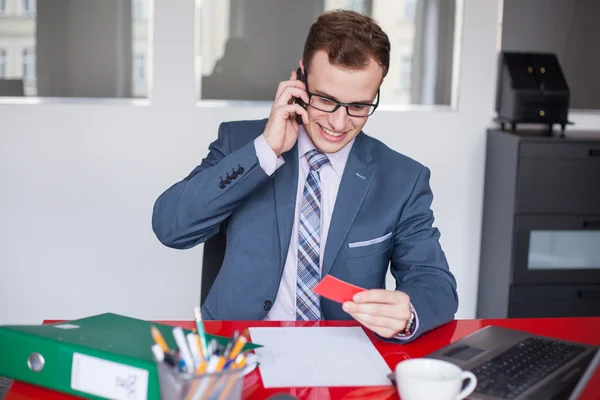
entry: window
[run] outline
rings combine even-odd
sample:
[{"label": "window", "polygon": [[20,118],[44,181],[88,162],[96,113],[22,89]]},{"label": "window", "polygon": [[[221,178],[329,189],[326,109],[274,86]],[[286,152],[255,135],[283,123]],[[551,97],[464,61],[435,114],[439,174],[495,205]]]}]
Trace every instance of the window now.
[{"label": "window", "polygon": [[146,78],[146,58],[144,54],[136,54],[134,58],[133,69],[133,81],[135,86],[137,86],[145,84]]},{"label": "window", "polygon": [[147,19],[147,7],[146,9],[147,4],[145,0],[133,0],[132,4],[132,8],[133,18],[136,21],[146,21]]},{"label": "window", "polygon": [[411,87],[412,62],[412,58],[409,56],[404,56],[401,61],[400,68],[400,86],[399,84],[400,89],[405,91],[409,91]]},{"label": "window", "polygon": [[148,84],[147,79],[147,58],[145,53],[136,53],[133,59],[132,72],[132,96],[138,98],[142,98],[147,96],[147,88]]},{"label": "window", "polygon": [[418,0],[404,0],[404,11],[403,9],[404,15],[404,20],[406,21],[410,21],[410,22],[414,21],[416,12],[416,1]]},{"label": "window", "polygon": [[351,0],[349,6],[349,8],[362,14],[370,14],[371,12],[371,1],[369,0]]},{"label": "window", "polygon": [[25,48],[22,53],[22,76],[24,81],[28,84],[32,83],[36,81],[36,58],[35,49],[31,48]]},{"label": "window", "polygon": [[309,7],[305,1],[292,2],[277,0],[196,0],[197,9],[196,52],[196,68],[199,99],[216,100],[272,101],[279,82],[290,76],[291,71],[295,70],[302,55],[305,39],[311,25],[323,12],[340,8],[351,9],[374,18],[388,35],[392,48],[389,72],[381,87],[382,105],[393,104],[451,105],[453,87],[453,70],[459,66],[453,61],[455,52],[454,33],[457,13],[462,11],[458,0],[325,0],[311,2]]},{"label": "window", "polygon": [[7,55],[6,50],[0,49],[0,79],[8,78],[7,77]]},{"label": "window", "polygon": [[8,78],[23,80],[24,92],[27,96],[62,98],[148,98],[150,83],[150,66],[152,21],[146,18],[151,10],[150,0],[42,0],[38,10],[36,0],[0,0],[0,4],[11,14],[11,18],[0,17],[0,48],[6,50],[4,71]]},{"label": "window", "polygon": [[0,16],[2,16],[6,14],[6,0],[0,0]]},{"label": "window", "polygon": [[23,15],[28,16],[35,16],[36,14],[36,0],[22,0],[22,5]]}]

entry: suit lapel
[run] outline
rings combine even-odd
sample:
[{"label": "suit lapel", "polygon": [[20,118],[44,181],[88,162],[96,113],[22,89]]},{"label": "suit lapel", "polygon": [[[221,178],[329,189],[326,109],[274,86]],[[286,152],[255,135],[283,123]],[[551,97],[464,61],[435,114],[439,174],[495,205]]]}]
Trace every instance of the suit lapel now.
[{"label": "suit lapel", "polygon": [[297,187],[298,183],[298,169],[299,167],[297,142],[291,150],[283,154],[285,163],[274,173],[275,201],[279,236],[280,250],[280,269],[284,266],[290,241],[290,233],[292,230],[295,211]]},{"label": "suit lapel", "polygon": [[367,193],[369,187],[375,174],[374,170],[368,168],[367,166],[371,160],[371,155],[367,137],[361,132],[356,138],[345,167],[337,197],[329,229],[322,268],[322,277],[328,274],[346,238]]}]

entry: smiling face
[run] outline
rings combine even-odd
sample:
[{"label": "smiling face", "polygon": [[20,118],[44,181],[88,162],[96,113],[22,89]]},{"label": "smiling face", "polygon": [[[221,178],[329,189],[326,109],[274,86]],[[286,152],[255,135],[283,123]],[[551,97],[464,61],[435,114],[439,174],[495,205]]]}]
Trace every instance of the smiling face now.
[{"label": "smiling face", "polygon": [[[308,69],[308,89],[311,93],[325,96],[344,103],[375,103],[377,91],[383,79],[383,69],[372,57],[366,66],[360,69],[348,69],[331,64],[328,55],[325,51],[321,50],[315,53]],[[327,153],[334,153],[340,150],[357,136],[367,121],[368,117],[356,117],[348,115],[346,107],[339,107],[335,112],[331,113],[319,110],[314,107],[310,106],[307,108],[309,120],[306,130],[315,146],[320,150]]]}]

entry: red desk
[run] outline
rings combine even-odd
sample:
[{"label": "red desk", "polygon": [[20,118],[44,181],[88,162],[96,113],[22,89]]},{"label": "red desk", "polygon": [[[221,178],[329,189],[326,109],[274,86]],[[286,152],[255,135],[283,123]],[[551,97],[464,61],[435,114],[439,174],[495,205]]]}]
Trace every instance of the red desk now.
[{"label": "red desk", "polygon": [[[396,364],[405,359],[424,356],[488,325],[493,325],[524,330],[537,334],[595,345],[600,345],[600,317],[592,318],[518,319],[484,320],[460,320],[454,321],[427,333],[411,343],[403,345],[390,344],[377,339],[369,330],[365,330],[392,370]],[[243,399],[264,399],[276,393],[288,393],[302,399],[360,399],[364,398],[375,399],[399,399],[393,386],[382,387],[316,388],[264,389],[258,368],[245,377]],[[262,326],[358,326],[354,321],[330,321],[315,323],[309,323],[250,321],[234,321],[230,322],[208,321],[205,324],[207,332],[230,337],[236,329],[242,330],[247,327]],[[15,381],[5,400],[68,400],[77,398]],[[600,372],[598,372],[587,387],[582,400],[600,400]],[[161,321],[173,325],[177,324],[189,329],[193,328],[192,321]],[[48,323],[57,321],[45,321]]]}]

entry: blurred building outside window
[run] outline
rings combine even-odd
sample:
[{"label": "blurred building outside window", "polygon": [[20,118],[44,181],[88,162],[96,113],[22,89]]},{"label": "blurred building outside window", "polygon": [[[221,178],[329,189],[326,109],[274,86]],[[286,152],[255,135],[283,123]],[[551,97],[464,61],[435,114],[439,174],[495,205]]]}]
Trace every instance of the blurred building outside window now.
[{"label": "blurred building outside window", "polygon": [[[149,40],[150,21],[147,16],[151,0],[46,0],[39,2],[35,0],[0,0],[0,49],[7,49],[0,62],[4,79],[23,80],[24,96],[55,97],[110,98],[146,98],[148,94],[148,69],[150,62],[148,52],[151,47]],[[0,87],[0,97],[4,95]]]},{"label": "blurred building outside window", "polygon": [[389,71],[381,87],[381,104],[402,105],[415,104],[438,105],[451,105],[452,96],[455,49],[454,38],[455,23],[459,0],[305,0],[300,3],[284,0],[197,0],[196,70],[198,81],[198,100],[219,100],[272,101],[279,81],[287,79],[302,56],[304,42],[310,26],[322,12],[337,9],[350,9],[373,17],[388,35],[391,43],[391,58]]}]

